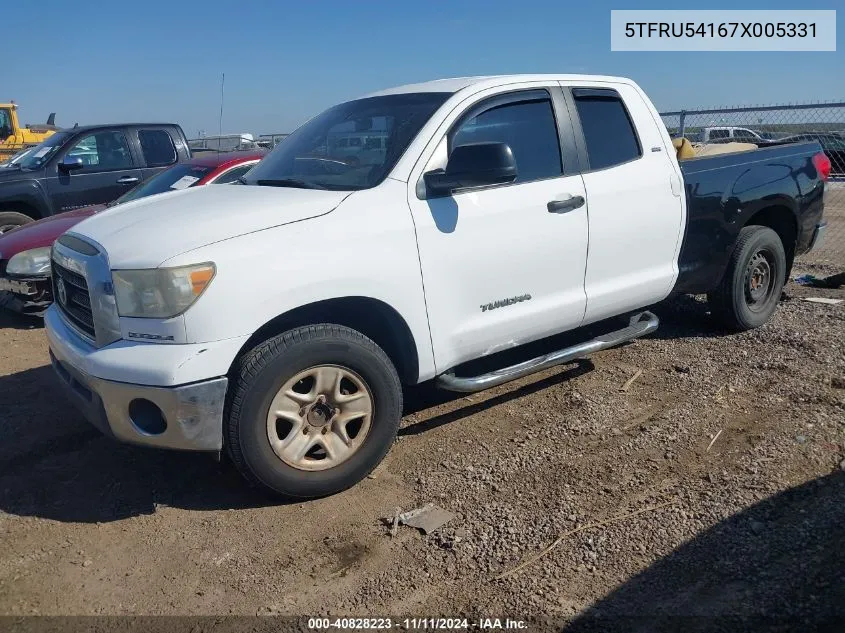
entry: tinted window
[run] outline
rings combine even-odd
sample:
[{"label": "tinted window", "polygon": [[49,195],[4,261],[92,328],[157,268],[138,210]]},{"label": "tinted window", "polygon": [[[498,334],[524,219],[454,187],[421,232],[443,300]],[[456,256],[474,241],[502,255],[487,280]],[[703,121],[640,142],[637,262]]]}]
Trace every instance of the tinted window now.
[{"label": "tinted window", "polygon": [[753,142],[761,140],[751,133],[747,131],[738,130],[734,132],[734,139],[741,142]]},{"label": "tinted window", "polygon": [[[335,106],[313,118],[289,135],[246,176],[247,183],[256,185],[341,190],[356,190],[374,187],[386,177],[420,129],[452,93],[439,92],[393,94],[359,99]],[[374,149],[365,148],[362,139],[371,136],[377,136],[387,139],[382,147]]]},{"label": "tinted window", "polygon": [[246,165],[243,165],[233,168],[219,176],[211,182],[214,184],[228,184],[234,182],[239,178],[243,176],[256,165],[254,163]]},{"label": "tinted window", "polygon": [[619,97],[607,96],[579,96],[575,94],[575,101],[586,143],[588,156],[591,169],[602,169],[623,163],[638,158],[641,154],[640,146],[635,130],[624,105]]},{"label": "tinted window", "polygon": [[730,130],[724,129],[715,129],[709,131],[709,138],[712,139],[729,138],[730,134]]},{"label": "tinted window", "polygon": [[177,159],[177,153],[171,136],[164,130],[152,130],[138,130],[138,136],[145,162],[148,167],[157,167],[169,165],[175,163]]},{"label": "tinted window", "polygon": [[103,171],[130,168],[134,165],[128,144],[124,134],[118,131],[104,131],[80,138],[65,155],[69,158],[81,158],[83,163],[83,171]]},{"label": "tinted window", "polygon": [[163,192],[183,189],[194,186],[211,171],[211,167],[197,166],[186,164],[179,164],[160,172],[144,181],[113,202],[110,206],[142,198]]},{"label": "tinted window", "polygon": [[523,182],[553,177],[562,175],[561,157],[557,130],[550,99],[541,99],[522,102],[509,103],[488,109],[461,122],[450,140],[450,153],[456,146],[482,142],[503,142],[509,145],[515,158],[518,173],[517,182]]}]

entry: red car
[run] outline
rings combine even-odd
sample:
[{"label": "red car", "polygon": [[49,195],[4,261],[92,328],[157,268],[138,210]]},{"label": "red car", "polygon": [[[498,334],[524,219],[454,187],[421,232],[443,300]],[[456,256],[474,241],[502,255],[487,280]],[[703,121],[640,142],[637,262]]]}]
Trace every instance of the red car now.
[{"label": "red car", "polygon": [[252,168],[268,151],[264,149],[223,153],[207,153],[178,164],[147,179],[111,203],[92,206],[48,217],[22,226],[0,235],[0,306],[21,313],[41,316],[53,300],[50,278],[50,250],[53,243],[60,235],[86,218],[119,204],[159,193],[209,184],[228,184],[234,182]]}]

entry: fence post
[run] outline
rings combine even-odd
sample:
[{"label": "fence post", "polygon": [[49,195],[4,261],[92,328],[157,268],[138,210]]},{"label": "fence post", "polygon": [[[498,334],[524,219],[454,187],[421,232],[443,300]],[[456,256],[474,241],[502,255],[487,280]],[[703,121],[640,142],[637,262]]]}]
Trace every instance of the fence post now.
[{"label": "fence post", "polygon": [[686,111],[682,110],[680,114],[679,123],[679,138],[683,138],[685,135],[685,121]]}]

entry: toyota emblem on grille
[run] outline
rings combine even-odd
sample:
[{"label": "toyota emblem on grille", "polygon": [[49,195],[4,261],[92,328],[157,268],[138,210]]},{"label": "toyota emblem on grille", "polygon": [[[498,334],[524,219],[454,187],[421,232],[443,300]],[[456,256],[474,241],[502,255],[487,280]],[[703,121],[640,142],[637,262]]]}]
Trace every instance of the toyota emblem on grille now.
[{"label": "toyota emblem on grille", "polygon": [[67,292],[65,284],[62,278],[58,278],[56,285],[58,298],[61,305],[67,305]]}]

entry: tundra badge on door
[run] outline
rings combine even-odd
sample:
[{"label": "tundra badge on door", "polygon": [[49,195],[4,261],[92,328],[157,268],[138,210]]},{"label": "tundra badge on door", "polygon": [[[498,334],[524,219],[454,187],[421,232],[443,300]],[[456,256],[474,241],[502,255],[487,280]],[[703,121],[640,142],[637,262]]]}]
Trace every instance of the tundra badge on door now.
[{"label": "tundra badge on door", "polygon": [[530,300],[532,298],[530,294],[525,294],[505,299],[497,300],[493,302],[481,305],[480,307],[483,312],[501,307],[507,306],[524,301]]}]

